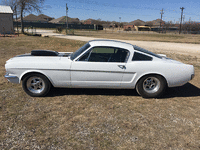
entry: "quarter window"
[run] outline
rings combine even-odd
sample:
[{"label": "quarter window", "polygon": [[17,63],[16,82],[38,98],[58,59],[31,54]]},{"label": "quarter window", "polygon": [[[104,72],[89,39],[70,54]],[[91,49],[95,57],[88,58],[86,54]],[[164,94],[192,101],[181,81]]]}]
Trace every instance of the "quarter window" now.
[{"label": "quarter window", "polygon": [[140,53],[134,52],[134,57],[133,55],[132,61],[151,61],[152,59],[152,57],[145,55]]}]

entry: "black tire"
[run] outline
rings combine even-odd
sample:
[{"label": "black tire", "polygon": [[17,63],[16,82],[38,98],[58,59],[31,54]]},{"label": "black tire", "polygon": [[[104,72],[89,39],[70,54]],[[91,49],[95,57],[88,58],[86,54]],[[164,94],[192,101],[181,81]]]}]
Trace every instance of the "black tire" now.
[{"label": "black tire", "polygon": [[24,91],[29,95],[33,97],[41,97],[46,95],[49,91],[51,87],[51,83],[49,81],[45,76],[37,73],[32,73],[34,74],[30,74],[25,77],[22,81],[22,86]]},{"label": "black tire", "polygon": [[136,90],[138,94],[145,98],[154,98],[159,97],[165,92],[167,85],[166,81],[162,76],[156,75],[149,75],[142,77],[138,82],[136,86]]}]

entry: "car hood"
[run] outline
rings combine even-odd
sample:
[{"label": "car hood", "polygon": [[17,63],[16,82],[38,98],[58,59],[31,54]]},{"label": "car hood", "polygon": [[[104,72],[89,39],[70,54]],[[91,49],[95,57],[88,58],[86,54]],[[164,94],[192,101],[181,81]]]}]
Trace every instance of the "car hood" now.
[{"label": "car hood", "polygon": [[[16,56],[6,61],[5,67],[8,68],[29,68],[46,69],[53,69],[58,68],[58,69],[62,66],[68,66],[67,63],[68,65],[71,61],[70,57],[56,56],[33,56],[29,54],[26,54],[22,55]],[[64,60],[62,59],[60,58],[64,58]]]}]

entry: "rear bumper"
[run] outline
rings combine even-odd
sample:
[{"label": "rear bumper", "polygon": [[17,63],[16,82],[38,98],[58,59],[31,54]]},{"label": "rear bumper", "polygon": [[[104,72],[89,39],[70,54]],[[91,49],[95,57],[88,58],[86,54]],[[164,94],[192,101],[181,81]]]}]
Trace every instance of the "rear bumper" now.
[{"label": "rear bumper", "polygon": [[7,73],[6,73],[4,77],[10,82],[13,83],[19,83],[19,78],[17,76],[11,75]]}]

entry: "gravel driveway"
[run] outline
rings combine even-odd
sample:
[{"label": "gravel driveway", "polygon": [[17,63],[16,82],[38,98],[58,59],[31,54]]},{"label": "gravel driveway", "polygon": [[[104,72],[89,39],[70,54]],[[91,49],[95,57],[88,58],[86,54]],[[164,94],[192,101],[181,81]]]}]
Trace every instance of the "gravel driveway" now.
[{"label": "gravel driveway", "polygon": [[[116,40],[121,41],[129,43],[142,47],[151,51],[167,52],[175,52],[181,54],[187,54],[192,55],[198,57],[200,57],[200,44],[196,44],[178,43],[162,42],[144,41],[124,40]],[[53,30],[45,30],[37,29],[37,33],[46,36],[51,36],[59,38],[63,38],[67,39],[83,41],[88,41],[98,39],[103,39],[101,38],[90,37],[80,36],[76,36],[66,35],[55,33],[53,33]],[[112,39],[110,40],[114,40],[116,39]]]}]

